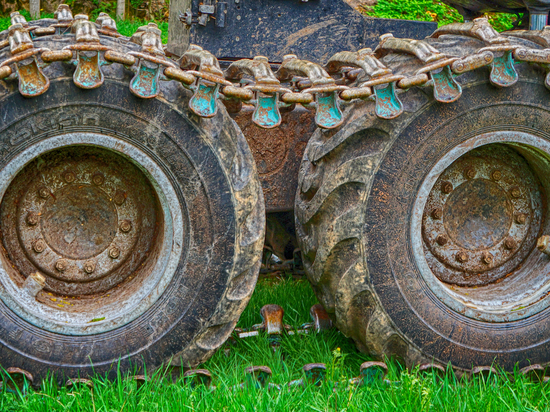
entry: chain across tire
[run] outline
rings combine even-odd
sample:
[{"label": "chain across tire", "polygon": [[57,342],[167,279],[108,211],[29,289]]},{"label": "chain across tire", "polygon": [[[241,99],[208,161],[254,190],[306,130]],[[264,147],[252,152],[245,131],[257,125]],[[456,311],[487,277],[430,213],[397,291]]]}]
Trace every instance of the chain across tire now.
[{"label": "chain across tire", "polygon": [[[235,62],[223,73],[215,57],[195,45],[176,63],[164,56],[158,28],[153,24],[140,28],[129,41],[118,34],[113,20],[102,14],[94,24],[81,14],[73,17],[66,5],[61,5],[54,20],[30,24],[14,13],[9,31],[3,35],[0,77],[5,79],[12,97],[16,87],[23,96],[60,103],[76,92],[57,78],[60,73],[72,75],[74,84],[105,105],[98,93],[118,95],[123,91],[111,79],[123,79],[135,97],[151,100],[148,115],[165,115],[155,98],[162,93],[176,104],[189,106],[190,115],[214,120],[200,125],[217,137],[226,112],[218,111],[218,98],[232,108],[244,103],[256,105],[253,122],[267,129],[280,124],[280,109],[297,103],[316,111],[316,123],[326,134],[319,133],[309,143],[302,171],[296,210],[307,272],[320,298],[345,334],[353,336],[360,348],[378,356],[396,356],[413,365],[434,355],[442,364],[450,361],[462,368],[473,359],[467,353],[444,355],[426,352],[421,339],[393,327],[378,288],[365,285],[375,280],[377,267],[367,278],[361,242],[363,205],[370,184],[394,134],[387,131],[389,119],[406,123],[426,98],[420,90],[428,91],[432,102],[459,104],[470,91],[472,77],[505,89],[518,83],[517,61],[536,63],[546,71],[550,53],[544,32],[516,32],[502,37],[483,20],[440,28],[426,41],[411,41],[384,35],[377,49],[338,53],[324,66],[288,55],[275,74],[264,57]],[[6,253],[17,262],[13,269],[26,272],[26,278],[13,275],[2,300],[22,318],[53,332],[63,331],[55,314],[36,317],[35,300],[73,312],[70,296],[88,293],[81,283],[106,282],[93,291],[106,293],[114,283],[131,292],[126,275],[110,277],[120,268],[135,264],[132,230],[146,230],[136,215],[153,216],[164,206],[154,178],[148,177],[149,169],[129,173],[126,183],[112,185],[119,177],[101,166],[103,156],[84,151],[74,156],[83,163],[45,169],[42,183],[16,184],[7,192],[19,205],[14,209],[3,205],[4,222],[10,222],[11,212],[18,217]],[[420,224],[415,240],[425,240],[426,263],[437,279],[423,279],[446,308],[476,320],[485,311],[482,294],[471,300],[466,291],[456,298],[454,287],[479,287],[509,280],[508,267],[528,258],[546,220],[540,208],[542,160],[528,150],[511,146],[494,150],[512,151],[528,159],[518,183],[509,183],[514,177],[509,165],[522,163],[519,158],[498,166],[505,177],[498,179],[474,165],[473,177],[459,167],[461,176],[450,169],[437,185],[448,198],[427,190],[429,207],[417,211]],[[178,352],[180,362],[192,364],[204,359],[228,336],[253,287],[262,235],[262,202],[255,174],[244,173],[254,166],[240,135],[230,145],[235,156],[230,162],[222,150],[216,155],[226,170],[233,170],[232,161],[246,165],[242,170],[250,184],[243,184],[238,176],[232,176],[242,189],[235,219],[238,235],[250,238],[236,253],[227,291],[206,325],[183,352]],[[8,130],[9,144],[25,142],[37,133],[36,125],[56,121],[65,132],[92,133],[89,139],[83,137],[49,148],[60,158],[69,154],[63,147],[73,144],[87,146],[101,138],[105,126],[97,126],[113,114],[106,111],[87,118],[67,109],[74,117],[67,120],[54,112]],[[497,237],[469,244],[464,222],[448,219],[473,192],[494,197],[492,219],[500,224]],[[530,298],[529,311],[520,305],[520,292],[509,294],[514,320],[544,313],[544,300],[535,292]],[[131,319],[110,323],[90,312],[72,333],[83,336],[97,330],[108,333]],[[131,170],[131,158],[143,160],[142,152],[158,146],[162,133],[154,133],[145,139],[137,152],[130,148],[124,161]],[[104,225],[112,228],[111,235],[84,246],[80,241],[79,230],[92,237]],[[137,186],[151,198],[140,211],[125,185]],[[34,341],[14,327],[5,333],[7,348],[21,341]],[[144,250],[163,249],[154,231],[168,222],[157,220]],[[346,146],[353,140],[366,156],[346,159]],[[39,165],[14,169],[22,183],[39,169]],[[73,32],[74,43],[59,42],[48,36]],[[158,253],[147,253],[141,263],[147,267],[158,262]],[[403,272],[407,287],[415,290],[415,279]],[[130,135],[136,132],[129,119],[121,121]],[[522,135],[516,144],[531,147],[532,140]],[[51,355],[48,340],[34,346]],[[337,237],[318,238],[330,226]],[[488,318],[506,321],[510,316],[489,313]],[[126,308],[137,317],[149,308]],[[61,302],[46,297],[43,293],[62,294]],[[15,298],[22,283],[29,296]],[[93,215],[80,229],[76,228],[84,215]],[[145,173],[145,183],[131,182],[140,173]],[[462,36],[463,44],[452,46],[454,35]],[[365,135],[355,141],[357,122]],[[477,359],[490,365],[493,356],[488,355]],[[526,358],[506,357],[507,365]],[[61,212],[69,203],[75,207],[71,213]],[[440,291],[438,282],[455,285]],[[483,88],[479,93],[493,96],[495,92]],[[463,74],[466,81],[459,84],[454,77]],[[106,295],[98,307],[110,305]],[[521,68],[532,80],[538,76]],[[538,279],[524,278],[535,287]],[[1,150],[12,157],[8,145]],[[474,216],[487,217],[481,209]],[[124,196],[128,205],[115,200]],[[395,216],[403,216],[403,210],[395,210]],[[157,327],[141,325],[150,332]],[[132,99],[132,108],[142,107]],[[476,162],[462,157],[458,162]],[[526,183],[530,189],[515,188]],[[67,62],[77,67],[68,71]],[[192,89],[190,99],[184,88]],[[107,142],[100,150],[112,148]],[[93,199],[94,208],[84,199]],[[155,359],[165,359],[169,351]],[[144,219],[150,225],[156,218]]]}]

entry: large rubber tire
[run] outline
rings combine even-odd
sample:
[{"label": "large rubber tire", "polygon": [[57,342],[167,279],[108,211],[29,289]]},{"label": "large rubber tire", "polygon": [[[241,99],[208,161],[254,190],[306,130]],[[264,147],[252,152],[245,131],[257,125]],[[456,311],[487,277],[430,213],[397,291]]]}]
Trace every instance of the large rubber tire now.
[{"label": "large rubber tire", "polygon": [[[31,99],[21,97],[15,78],[1,82],[0,109],[3,114],[0,137],[0,175],[18,164],[2,186],[2,243],[0,321],[0,364],[4,369],[15,367],[31,372],[35,382],[53,372],[60,380],[106,373],[115,376],[118,368],[133,373],[151,372],[162,365],[190,367],[205,361],[228,338],[254,289],[260,266],[265,227],[263,196],[252,156],[242,133],[223,108],[211,119],[198,118],[188,110],[189,91],[175,81],[163,82],[160,97],[146,100],[131,95],[128,85],[134,74],[118,64],[103,67],[106,82],[98,89],[84,90],[73,85],[74,64],[57,62],[44,69],[51,82],[48,92]],[[66,161],[75,171],[76,179],[100,197],[114,197],[107,187],[104,193],[91,187],[78,164],[79,159],[97,163],[107,170],[118,170],[119,178],[130,186],[119,203],[133,201],[138,214],[143,213],[149,201],[143,191],[151,190],[157,214],[154,224],[142,220],[142,226],[149,225],[154,248],[145,252],[141,266],[156,265],[155,256],[165,253],[167,263],[163,268],[172,275],[159,279],[149,297],[134,297],[144,304],[111,325],[92,302],[95,298],[116,309],[117,301],[112,299],[119,289],[132,294],[132,273],[116,286],[103,287],[101,294],[87,288],[84,294],[51,291],[57,287],[64,289],[54,278],[46,276],[46,288],[38,294],[36,300],[50,305],[54,301],[63,307],[59,313],[81,305],[83,311],[98,312],[98,317],[88,322],[90,328],[99,328],[93,333],[80,324],[70,325],[65,329],[53,317],[43,320],[35,314],[14,307],[6,286],[9,276],[22,280],[37,269],[12,257],[16,242],[23,243],[26,227],[12,228],[19,224],[8,201],[22,194],[20,188],[37,180],[59,182],[41,174],[51,165],[63,168]],[[35,40],[35,46],[59,50],[74,41],[74,35],[44,37]],[[140,47],[123,39],[102,38],[101,43],[121,52],[138,51]],[[125,173],[131,169],[148,181],[134,193]],[[26,179],[15,191],[10,188],[18,173],[26,173]],[[51,222],[41,223],[43,233],[58,220],[42,211],[40,219],[51,218]],[[147,269],[135,269],[135,277],[147,281]],[[87,205],[75,213],[93,212]],[[164,238],[173,241],[165,251]],[[52,187],[52,197],[62,191]],[[0,62],[10,56],[2,52]],[[8,274],[11,265],[17,273]],[[105,186],[111,177],[105,174]],[[67,233],[66,242],[74,241]],[[118,234],[116,226],[108,229]]]},{"label": "large rubber tire", "polygon": [[[544,147],[549,140],[550,114],[548,108],[549,91],[544,87],[544,71],[534,65],[518,64],[519,82],[513,86],[499,89],[489,84],[489,68],[478,69],[457,78],[463,89],[462,97],[454,103],[442,104],[434,101],[431,88],[413,88],[400,95],[405,107],[405,113],[390,122],[375,117],[371,102],[352,103],[346,110],[347,122],[337,130],[316,132],[308,144],[301,167],[296,202],[296,226],[306,272],[319,299],[344,334],[354,339],[359,349],[378,358],[393,357],[410,366],[426,362],[450,363],[459,370],[471,369],[473,365],[490,365],[495,361],[506,369],[550,361],[550,309],[547,298],[546,265],[548,259],[535,248],[536,237],[548,231],[548,196],[547,169],[541,165],[548,156]],[[423,211],[415,208],[421,197],[435,188],[426,183],[429,177],[437,178],[436,165],[459,148],[470,155],[475,146],[491,143],[493,148],[506,151],[510,148],[525,161],[537,181],[527,190],[541,190],[543,204],[537,208],[543,220],[525,243],[526,257],[510,271],[510,276],[478,287],[461,287],[440,281],[422,269],[420,263],[423,239],[413,222],[422,219]],[[483,46],[474,40],[457,36],[444,36],[437,40],[428,40],[439,50],[450,54],[459,50],[458,55],[474,51]],[[497,288],[513,281],[518,292],[533,293],[533,298],[524,305],[517,303],[503,314],[490,312],[504,304]],[[413,72],[419,66],[411,56],[389,55],[384,61],[399,72]],[[457,301],[468,300],[468,289],[472,295],[481,290],[489,291],[483,304],[493,307],[478,312]],[[447,297],[453,288],[463,292],[458,300]],[[535,273],[530,281],[520,269],[522,265]]]}]

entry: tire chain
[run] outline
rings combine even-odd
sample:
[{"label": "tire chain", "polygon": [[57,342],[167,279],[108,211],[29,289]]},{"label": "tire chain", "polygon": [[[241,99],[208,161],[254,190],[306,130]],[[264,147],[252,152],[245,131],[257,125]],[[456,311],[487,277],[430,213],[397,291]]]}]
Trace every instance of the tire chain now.
[{"label": "tire chain", "polygon": [[[94,24],[86,15],[73,16],[68,5],[60,5],[53,21],[42,20],[31,26],[17,11],[11,14],[11,25],[7,32],[0,33],[0,50],[9,47],[10,56],[0,64],[0,79],[18,79],[21,95],[35,97],[48,91],[49,80],[41,69],[57,61],[71,62],[77,66],[73,78],[76,86],[86,89],[99,88],[103,82],[101,65],[118,63],[136,73],[129,86],[132,93],[141,98],[154,98],[159,95],[158,81],[176,81],[194,92],[189,104],[191,111],[201,117],[212,117],[217,113],[219,99],[234,112],[241,109],[243,103],[254,105],[253,121],[261,128],[276,128],[281,122],[280,108],[293,108],[296,103],[316,111],[315,121],[320,128],[331,129],[340,126],[344,120],[340,106],[343,101],[350,102],[365,100],[374,102],[376,117],[391,120],[404,112],[398,94],[412,87],[432,87],[436,101],[450,103],[460,98],[462,90],[455,76],[486,66],[491,66],[490,80],[495,86],[508,87],[516,83],[518,76],[514,68],[514,60],[538,64],[547,72],[545,86],[550,89],[550,27],[537,31],[520,30],[501,35],[492,28],[486,18],[480,18],[468,23],[454,23],[440,28],[431,35],[435,38],[448,34],[468,36],[482,41],[487,45],[472,53],[459,57],[444,55],[424,41],[394,38],[390,33],[381,36],[379,45],[374,51],[368,48],[353,52],[340,52],[331,57],[325,66],[287,55],[274,74],[268,58],[261,56],[235,61],[223,72],[215,56],[194,44],[177,62],[167,57],[160,38],[161,32],[153,22],[139,28],[129,41],[142,46],[139,52],[121,53],[101,44],[102,36],[129,40],[117,32],[115,20],[101,12]],[[247,330],[235,329],[232,339],[242,339],[259,335],[262,330],[272,338],[272,345],[276,348],[281,334],[308,333],[312,329],[318,332],[332,327],[332,322],[320,304],[311,308],[313,322],[295,330],[282,322],[284,311],[278,305],[265,305],[260,312],[264,322]],[[389,52],[413,54],[423,65],[411,76],[396,75],[379,60]],[[385,379],[388,368],[384,362],[366,362],[361,365],[360,376],[349,381],[350,385],[362,386],[381,381],[396,384]],[[34,383],[32,374],[22,369],[11,367],[5,370],[0,386],[3,390],[23,392]],[[271,371],[266,365],[246,368],[244,382],[237,387],[256,386],[281,390],[282,386],[270,383]],[[326,364],[308,364],[303,367],[304,378],[283,385],[289,388],[311,384],[319,386],[325,379]],[[74,33],[76,42],[59,50],[34,47],[33,38]],[[186,371],[183,378],[191,385],[203,384],[211,388],[212,374],[203,368]],[[537,364],[522,368],[520,373],[535,382],[548,382],[547,368]],[[426,363],[419,366],[419,372],[443,377],[449,371],[438,364]],[[467,376],[497,376],[497,371],[492,366],[478,366],[468,372]],[[543,49],[534,49],[510,43],[515,36],[540,45]],[[67,387],[93,387],[92,381],[85,379],[72,379],[66,382]],[[139,387],[147,382],[145,375],[132,376]]]},{"label": "tire chain", "polygon": [[[11,56],[0,65],[0,79],[19,78],[19,92],[28,97],[37,96],[47,91],[50,82],[41,69],[54,61],[72,62],[76,67],[73,79],[78,87],[89,89],[100,87],[103,82],[102,65],[115,63],[123,65],[136,73],[129,86],[132,93],[141,98],[155,98],[160,92],[159,81],[176,81],[194,92],[189,104],[191,111],[201,117],[212,117],[217,113],[219,99],[233,112],[240,110],[243,103],[254,105],[253,120],[260,128],[276,128],[281,122],[280,108],[292,109],[297,103],[315,111],[315,121],[320,128],[329,129],[338,127],[344,120],[341,108],[342,103],[365,100],[374,101],[376,115],[383,119],[394,119],[404,111],[398,94],[412,87],[432,87],[435,100],[449,104],[461,97],[462,89],[455,76],[486,66],[491,66],[490,81],[500,87],[510,87],[519,79],[514,67],[514,60],[540,64],[548,73],[545,84],[550,89],[550,29],[546,28],[540,31],[514,31],[505,36],[496,32],[485,17],[466,23],[454,23],[440,28],[431,35],[433,39],[447,34],[467,36],[479,40],[486,45],[472,53],[457,57],[443,54],[425,41],[395,38],[390,33],[380,37],[380,43],[374,51],[368,48],[353,52],[340,52],[331,57],[325,67],[287,54],[275,73],[267,57],[261,56],[232,62],[224,72],[215,56],[198,46],[192,45],[177,62],[167,57],[160,38],[161,32],[153,22],[139,28],[129,41],[142,47],[139,52],[122,53],[100,43],[103,36],[128,41],[128,39],[117,32],[115,20],[101,12],[95,22],[90,22],[87,15],[80,14],[73,17],[68,5],[60,5],[50,25],[42,27],[48,20],[29,23],[17,11],[11,14],[11,25],[7,33],[0,34],[0,48],[10,47]],[[412,54],[418,59],[421,67],[409,76],[396,74],[379,60],[389,53]],[[74,33],[76,42],[59,50],[35,48],[31,39],[48,35]],[[533,49],[510,41],[518,37],[540,45],[543,49]]]},{"label": "tire chain", "polygon": [[[302,378],[279,384],[271,383],[272,371],[268,366],[250,366],[245,369],[243,382],[230,388],[234,390],[250,388],[274,390],[279,391],[309,386],[320,386],[325,383],[332,384],[335,390],[345,384],[347,389],[380,384],[391,385],[400,385],[400,381],[387,380],[388,368],[386,362],[366,361],[360,365],[359,376],[344,382],[330,382],[326,376],[326,363],[309,363],[302,367]],[[313,322],[304,324],[296,329],[283,323],[284,309],[278,305],[270,304],[262,307],[260,312],[263,322],[248,329],[236,328],[228,344],[235,344],[236,340],[259,336],[261,330],[267,336],[274,351],[279,350],[281,335],[307,334],[313,331],[319,333],[332,329],[333,325],[329,316],[320,304],[312,306],[310,312]],[[19,368],[11,367],[6,369],[1,377],[0,391],[24,394],[35,384],[32,373]],[[213,377],[208,369],[191,369],[184,372],[183,377],[184,383],[193,388],[203,386],[212,391],[217,389],[212,385]],[[450,367],[446,368],[436,363],[423,363],[418,366],[418,375],[427,378],[434,378],[441,383],[447,376],[451,377],[455,371]],[[532,383],[550,384],[549,368],[535,363],[520,370],[519,374]],[[464,382],[478,378],[495,385],[500,374],[498,370],[491,366],[478,366],[459,377],[467,378]],[[94,385],[92,380],[84,378],[77,378],[66,381],[65,386],[68,390],[85,388],[93,389]],[[133,375],[129,379],[135,382],[139,390],[150,379],[144,375]]]}]

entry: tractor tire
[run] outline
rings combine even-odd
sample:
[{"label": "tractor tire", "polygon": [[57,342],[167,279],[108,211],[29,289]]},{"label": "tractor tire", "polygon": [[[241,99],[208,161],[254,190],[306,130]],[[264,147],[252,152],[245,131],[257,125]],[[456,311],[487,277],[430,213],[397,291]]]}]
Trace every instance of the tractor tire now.
[{"label": "tractor tire", "polygon": [[[0,208],[0,364],[3,369],[18,368],[30,373],[36,383],[48,374],[55,374],[61,383],[68,378],[83,378],[96,374],[112,376],[121,373],[149,374],[162,365],[190,368],[206,360],[229,338],[254,289],[260,267],[265,228],[263,195],[252,156],[242,132],[221,106],[214,118],[202,119],[188,110],[191,92],[175,81],[162,81],[160,96],[144,100],[133,95],[128,87],[134,73],[119,64],[103,66],[104,84],[88,91],[73,84],[74,63],[58,61],[43,69],[50,82],[49,89],[38,97],[26,98],[19,93],[17,77],[0,82],[0,108],[2,115],[0,142],[1,203]],[[36,38],[33,46],[59,50],[74,42],[74,34]],[[101,36],[101,44],[123,53],[141,50],[127,39]],[[0,55],[0,63],[10,56],[5,50]]]},{"label": "tractor tire", "polygon": [[[391,121],[376,118],[371,102],[354,103],[345,108],[346,122],[336,130],[317,130],[307,145],[300,171],[295,213],[297,230],[305,271],[321,303],[344,334],[353,339],[360,350],[379,358],[394,358],[409,367],[423,363],[450,364],[459,371],[496,363],[506,369],[550,362],[550,285],[548,278],[550,259],[536,248],[538,238],[549,233],[550,157],[550,131],[549,91],[544,87],[545,71],[536,65],[516,64],[520,80],[512,87],[498,88],[489,83],[489,66],[468,72],[456,78],[462,87],[462,97],[450,105],[436,102],[429,87],[410,89],[400,95],[405,113]],[[461,56],[484,46],[476,40],[461,36],[448,35],[426,40],[442,53]],[[391,53],[381,60],[397,74],[409,74],[419,67],[413,56]],[[541,47],[518,39],[518,43],[534,48]]]}]

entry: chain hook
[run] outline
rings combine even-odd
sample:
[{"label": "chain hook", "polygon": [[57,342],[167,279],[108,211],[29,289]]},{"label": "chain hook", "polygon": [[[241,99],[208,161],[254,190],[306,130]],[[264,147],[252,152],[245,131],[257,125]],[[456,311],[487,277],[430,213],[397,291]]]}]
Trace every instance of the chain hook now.
[{"label": "chain hook", "polygon": [[[275,76],[271,69],[267,57],[261,56],[255,56],[253,60],[247,59],[242,59],[231,64],[226,71],[226,78],[233,80],[241,80],[245,74],[254,77],[254,84],[245,86],[244,89],[253,93],[255,109],[253,113],[252,119],[255,124],[262,128],[268,129],[276,127],[281,124],[282,119],[279,107],[281,95],[287,93],[292,93],[290,89],[281,87],[281,83]],[[231,96],[232,89],[224,88],[223,93],[232,97],[240,98],[240,89],[236,87],[235,96]]]},{"label": "chain hook", "polygon": [[209,52],[196,45],[191,45],[181,58],[179,62],[181,69],[191,69],[186,72],[192,75],[198,80],[190,87],[195,91],[189,102],[189,107],[192,112],[201,117],[208,118],[215,116],[218,110],[217,99],[219,95],[221,86],[232,86],[232,83],[225,79],[216,57]]},{"label": "chain hook", "polygon": [[315,121],[318,126],[325,129],[331,129],[337,127],[343,123],[344,119],[340,106],[338,93],[344,90],[348,90],[347,86],[336,85],[335,81],[320,65],[304,60],[298,59],[296,55],[287,55],[283,57],[283,62],[276,74],[280,81],[291,80],[293,76],[304,76],[308,78],[312,86],[305,90],[304,94],[308,94],[314,96],[313,103],[316,109]]}]

